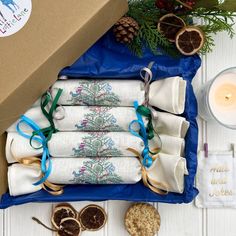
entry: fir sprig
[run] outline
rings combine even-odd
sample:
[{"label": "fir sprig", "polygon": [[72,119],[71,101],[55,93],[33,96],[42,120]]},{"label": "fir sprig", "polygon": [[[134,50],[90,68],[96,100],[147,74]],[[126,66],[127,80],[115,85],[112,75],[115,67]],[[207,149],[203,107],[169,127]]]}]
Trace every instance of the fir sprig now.
[{"label": "fir sprig", "polygon": [[161,33],[157,31],[156,25],[149,23],[145,22],[140,28],[138,34],[135,38],[133,42],[129,45],[129,47],[136,55],[141,56],[142,56],[144,46],[145,46],[151,50],[155,55],[159,54],[163,51],[168,54],[173,56],[177,56],[179,54],[178,53],[172,43],[169,42]]},{"label": "fir sprig", "polygon": [[201,28],[205,35],[205,42],[204,46],[201,50],[201,53],[204,54],[211,52],[215,44],[214,43],[213,34],[218,34],[216,33],[226,31],[230,38],[232,38],[233,37],[235,33],[233,28],[234,22],[234,18],[235,14],[232,12],[227,11],[220,9],[215,8],[213,9],[198,8],[189,13],[189,15],[193,17],[198,18],[203,20],[203,25],[199,26]]},{"label": "fir sprig", "polygon": [[[165,10],[159,9],[155,6],[155,0],[129,0],[129,11],[127,15],[135,19],[138,23],[140,27],[138,34],[134,39],[128,46],[137,56],[142,56],[144,46],[148,47],[155,55],[164,51],[164,52],[171,55],[178,55],[178,50],[176,50],[175,44],[171,42],[157,30],[157,24],[159,19],[164,15],[168,13]],[[197,18],[203,20],[203,25],[197,26],[201,28],[205,35],[205,42],[203,48],[201,49],[201,53],[204,54],[211,52],[214,46],[214,42],[213,35],[219,32],[226,31],[231,38],[233,37],[234,33],[233,27],[234,23],[234,17],[236,14],[233,12],[236,8],[236,0],[225,0],[225,4],[217,5],[218,1],[216,0],[197,0],[196,3],[197,3],[196,7],[191,10],[187,10],[182,12],[174,13],[181,17],[188,24],[193,25],[193,18]],[[182,1],[175,0],[177,5]]]},{"label": "fir sprig", "polygon": [[159,54],[163,51],[168,54],[174,56],[179,55],[172,43],[170,43],[168,39],[163,36],[157,29],[157,21],[162,15],[159,9],[155,5],[155,0],[129,0],[129,11],[127,15],[135,19],[138,23],[140,27],[138,34],[132,42],[127,46],[137,55],[142,57],[144,46],[148,47],[154,54]]},{"label": "fir sprig", "polygon": [[157,21],[158,18],[160,18],[161,14],[159,9],[155,7],[155,1],[153,0],[129,0],[129,11],[127,15],[134,18],[137,21],[142,25],[144,23],[149,22],[153,22]]}]

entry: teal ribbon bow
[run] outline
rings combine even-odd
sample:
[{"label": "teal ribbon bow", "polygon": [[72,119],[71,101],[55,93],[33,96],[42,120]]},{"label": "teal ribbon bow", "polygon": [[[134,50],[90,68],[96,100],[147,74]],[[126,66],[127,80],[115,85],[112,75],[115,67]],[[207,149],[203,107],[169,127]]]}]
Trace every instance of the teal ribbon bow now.
[{"label": "teal ribbon bow", "polygon": [[[43,152],[41,160],[41,170],[43,174],[43,176],[40,180],[33,184],[36,185],[34,186],[39,185],[45,182],[49,176],[51,172],[52,166],[51,160],[49,152],[47,143],[47,139],[41,130],[41,128],[32,120],[24,115],[23,114],[20,118],[20,120],[17,124],[16,129],[17,131],[21,136],[30,140],[30,145],[35,149],[43,149]],[[23,123],[28,126],[33,130],[33,134],[31,135],[29,135],[21,130],[20,125],[23,124]],[[33,141],[34,141],[36,141],[41,146],[35,147],[34,148]],[[48,162],[48,167],[47,165]]]},{"label": "teal ribbon bow", "polygon": [[[53,133],[59,132],[58,131],[55,126],[53,119],[53,113],[56,109],[58,101],[61,95],[63,90],[59,89],[54,99],[52,99],[51,95],[48,91],[42,96],[41,101],[41,109],[44,115],[48,120],[50,124],[50,126],[42,129],[32,120],[24,115],[21,116],[19,121],[16,127],[17,132],[22,136],[30,140],[30,144],[32,148],[37,149],[43,149],[43,152],[41,160],[41,170],[43,174],[43,176],[38,182],[34,183],[34,185],[38,185],[44,183],[50,175],[52,167],[51,160],[48,148],[48,142],[51,138]],[[26,124],[28,126],[32,129],[32,135],[28,135],[28,134],[23,132],[20,128],[20,126],[22,123]],[[52,102],[49,112],[46,110],[47,104],[48,106],[50,102]],[[41,145],[38,147],[34,147],[33,142],[34,141],[35,141]]]},{"label": "teal ribbon bow", "polygon": [[[149,167],[152,165],[153,161],[152,157],[148,154],[151,153],[149,149],[148,138],[147,131],[146,133],[146,128],[141,115],[137,112],[137,110],[139,106],[137,101],[134,102],[134,107],[136,111],[137,119],[138,120],[133,120],[129,125],[129,129],[130,133],[137,137],[138,137],[142,140],[144,144],[144,148],[142,154],[143,159],[142,163],[145,167]],[[138,133],[132,129],[132,127],[134,124],[138,124],[140,128],[140,132]]]}]

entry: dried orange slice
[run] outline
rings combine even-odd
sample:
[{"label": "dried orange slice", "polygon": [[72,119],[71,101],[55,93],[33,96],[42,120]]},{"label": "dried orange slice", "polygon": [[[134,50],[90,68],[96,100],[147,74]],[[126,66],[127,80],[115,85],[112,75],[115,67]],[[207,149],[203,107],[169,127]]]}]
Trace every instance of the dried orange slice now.
[{"label": "dried orange slice", "polygon": [[68,217],[61,220],[59,229],[57,233],[57,236],[79,236],[81,234],[82,230],[80,222],[76,219],[74,218]]},{"label": "dried orange slice", "polygon": [[186,26],[177,33],[176,38],[176,46],[181,53],[188,56],[196,54],[204,45],[205,40],[205,36],[203,32],[200,28],[193,26]]},{"label": "dried orange slice", "polygon": [[51,221],[53,226],[57,229],[61,228],[60,227],[61,221],[65,218],[69,218],[67,217],[74,218],[78,218],[78,213],[70,204],[66,203],[61,203],[63,204],[58,204],[55,208],[52,215]]},{"label": "dried orange slice", "polygon": [[177,33],[186,25],[183,19],[179,17],[172,13],[170,13],[165,15],[160,18],[157,27],[158,31],[164,35],[170,42],[175,42],[176,36]]},{"label": "dried orange slice", "polygon": [[105,224],[107,220],[107,215],[103,208],[97,205],[91,204],[82,209],[79,215],[80,220],[83,230],[94,231],[101,229]]}]

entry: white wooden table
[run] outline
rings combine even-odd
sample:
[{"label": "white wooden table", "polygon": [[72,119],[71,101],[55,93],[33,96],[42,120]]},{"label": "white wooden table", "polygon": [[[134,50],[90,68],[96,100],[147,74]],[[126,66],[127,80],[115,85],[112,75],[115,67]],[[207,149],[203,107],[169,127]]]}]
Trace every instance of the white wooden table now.
[{"label": "white wooden table", "polygon": [[[158,236],[236,236],[236,210],[232,209],[217,209],[205,210],[197,209],[194,204],[180,205],[154,204],[159,210],[161,217],[161,228]],[[0,236],[43,236],[52,235],[53,233],[45,229],[31,220],[32,215],[37,217],[50,226],[50,217],[53,204],[28,204],[23,206],[13,207],[4,211],[0,211]],[[220,34],[216,36],[216,46],[213,53],[203,57],[202,66],[193,82],[195,88],[209,79],[213,78],[216,74],[222,70],[232,66],[236,66],[236,38],[231,40],[224,34]],[[203,142],[208,141],[210,150],[212,148],[222,150],[226,150],[230,148],[230,143],[236,140],[236,131],[232,131],[225,128],[221,127],[214,123],[206,123],[199,119],[199,148],[202,148]],[[123,224],[124,213],[131,203],[118,201],[97,203],[104,207],[108,213],[109,219],[105,228],[97,232],[92,233],[88,232],[83,233],[84,236],[124,236],[128,235],[125,230]],[[78,210],[90,202],[80,202],[72,204]]]}]

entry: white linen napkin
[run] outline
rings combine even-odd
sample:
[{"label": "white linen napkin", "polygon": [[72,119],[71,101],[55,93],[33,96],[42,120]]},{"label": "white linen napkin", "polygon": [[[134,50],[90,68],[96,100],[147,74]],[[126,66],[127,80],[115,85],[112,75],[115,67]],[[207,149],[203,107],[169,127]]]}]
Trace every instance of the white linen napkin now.
[{"label": "white linen napkin", "polygon": [[[185,140],[181,138],[171,136],[163,134],[158,135],[160,136],[162,144],[162,147],[161,152],[164,153],[184,157],[185,144]],[[154,142],[158,142],[157,141],[157,140],[155,141],[155,136],[154,138]],[[153,140],[149,141],[152,142],[152,141]]]},{"label": "white linen napkin", "polygon": [[[132,158],[126,157],[122,159],[116,158],[64,158],[59,159],[55,158],[52,158],[52,171],[48,179],[49,182],[56,184],[135,184],[141,180],[141,164],[137,158]],[[35,167],[30,167],[19,164],[14,164],[8,167],[8,177],[9,189],[10,195],[15,196],[31,193],[35,192],[41,189],[41,186],[34,186],[33,183],[37,182],[40,178],[40,170]]]},{"label": "white linen napkin", "polygon": [[85,105],[108,106],[133,106],[133,102],[136,100],[141,104],[144,100],[143,82],[136,80],[120,80],[84,79],[71,79],[67,80],[59,80],[51,87],[51,92],[54,98],[59,88],[63,90],[62,94],[59,100],[59,104],[64,105]]},{"label": "white linen napkin", "polygon": [[[134,156],[131,152],[126,149],[129,148],[133,148],[142,154],[143,148],[143,141],[139,138],[135,136],[128,132],[59,132],[55,134],[54,133],[48,145],[50,154],[54,157],[80,157],[115,156]],[[150,143],[150,149],[154,149],[160,146],[159,139],[153,139]]]},{"label": "white linen napkin", "polygon": [[[46,117],[43,114],[40,107],[38,106],[34,107],[33,107],[26,111],[26,113],[24,115],[31,119],[41,128],[45,128],[50,126],[50,124]],[[19,120],[18,120],[10,126],[6,131],[9,132],[16,132],[16,127]],[[32,129],[28,126],[23,123],[20,126],[21,130],[25,132],[28,131],[32,131]]]},{"label": "white linen napkin", "polygon": [[[136,99],[141,105],[145,99],[144,83],[142,81],[134,80],[103,80],[99,79],[95,80],[89,79],[72,79],[68,80],[58,80],[51,88],[52,97],[54,98],[59,88],[64,89],[58,103],[64,105],[87,105],[110,106],[133,106],[133,103]],[[186,81],[179,77],[172,77],[152,82],[150,86],[149,97],[149,103],[150,105],[175,114],[179,114],[183,113],[185,105]]]},{"label": "white linen napkin", "polygon": [[[53,114],[55,127],[60,131],[124,131],[129,131],[129,125],[131,121],[137,119],[136,113],[134,108],[130,107],[121,107],[89,106],[59,106]],[[44,128],[48,127],[50,125],[48,121],[42,112],[40,107],[33,107],[24,114],[36,123],[37,123],[39,127]],[[7,129],[7,132],[16,132],[16,126],[19,121],[17,121]],[[30,127],[22,123],[21,128],[22,131],[31,131]],[[144,120],[145,124],[148,122]]]},{"label": "white linen napkin", "polygon": [[[116,156],[134,156],[132,152],[128,151],[127,148],[132,148],[136,150],[141,154],[144,148],[143,141],[139,138],[127,132],[59,132],[54,134],[53,134],[51,139],[48,143],[49,152],[52,157],[79,157]],[[6,156],[8,163],[12,163],[16,162],[15,158],[19,159],[24,157],[37,156],[41,155],[43,150],[41,149],[35,149],[31,147],[28,140],[16,133],[11,132],[7,134],[6,151]],[[183,155],[184,145],[184,140],[182,139],[165,135],[160,135],[162,142],[162,152],[164,153],[176,155]],[[150,150],[153,150],[161,146],[158,138],[156,135],[149,143]],[[33,141],[34,147],[40,147],[39,143]]]},{"label": "white linen napkin", "polygon": [[[59,106],[54,113],[54,123],[56,128],[60,131],[129,131],[129,125],[131,121],[137,119],[135,109],[130,107],[114,107],[82,106]],[[172,136],[184,138],[188,129],[189,124],[184,117],[176,116],[172,114],[163,112],[156,111],[152,108],[153,120],[153,126],[157,133],[166,134]],[[38,124],[39,127],[44,128],[48,127],[50,124],[46,118],[43,114],[40,107],[32,107],[24,114]],[[16,132],[16,126],[19,121],[17,121],[7,129],[7,132]],[[30,127],[24,124],[21,125],[21,130],[25,132],[27,131],[31,131]],[[145,125],[148,121],[144,118],[143,118]]]},{"label": "white linen napkin", "polygon": [[[139,138],[127,132],[59,132],[52,135],[52,137],[48,144],[49,152],[52,157],[70,157],[115,156],[134,156],[127,148],[132,148],[136,150],[141,154],[144,148],[143,141]],[[12,163],[16,162],[15,158],[19,159],[24,157],[37,156],[41,155],[43,150],[41,149],[35,149],[31,147],[28,140],[16,133],[11,132],[7,134],[6,151],[6,156],[8,163]],[[162,142],[162,152],[164,153],[183,156],[184,146],[184,139],[174,137],[166,135],[160,135]],[[150,151],[161,146],[158,138],[156,135],[149,143]],[[39,143],[33,141],[34,147],[40,147]]]},{"label": "white linen napkin", "polygon": [[[9,163],[13,163],[18,161],[14,158],[20,159],[24,157],[39,156],[42,154],[42,149],[35,149],[31,147],[28,139],[24,138],[17,133],[15,132],[11,132],[7,134],[6,146],[5,150],[6,158],[8,162]],[[33,145],[36,147],[40,147],[40,144],[36,142],[33,141]]]},{"label": "white linen napkin", "polygon": [[35,186],[32,184],[40,180],[41,172],[39,168],[35,167],[31,167],[20,164],[14,164],[8,167],[8,178],[9,194],[12,196],[16,196],[21,195],[28,194],[41,190],[41,185]]},{"label": "white linen napkin", "polygon": [[136,183],[141,180],[141,165],[138,159],[134,157],[125,157],[121,159],[113,157],[114,158],[106,158],[103,157],[99,158],[78,158],[80,159],[72,158],[63,158],[59,159],[54,157],[52,163],[53,168],[48,180],[53,183],[62,184],[119,184],[132,184]]},{"label": "white linen napkin", "polygon": [[185,105],[186,85],[186,81],[182,78],[177,76],[155,81],[151,83],[149,93],[149,105],[159,108],[162,110],[167,111],[174,114],[182,114],[184,111]]},{"label": "white linen napkin", "polygon": [[166,134],[172,136],[181,138],[185,138],[187,132],[189,127],[189,122],[183,117],[174,115],[169,113],[156,111],[157,110],[152,109],[153,123],[154,128],[157,133]]},{"label": "white linen napkin", "polygon": [[154,162],[151,167],[147,169],[148,175],[148,177],[159,182],[163,184],[168,188],[165,189],[160,186],[155,186],[165,190],[166,190],[170,192],[183,193],[184,189],[184,175],[188,175],[188,171],[186,166],[186,162],[185,158],[184,158],[177,156],[160,153],[159,156]]}]

